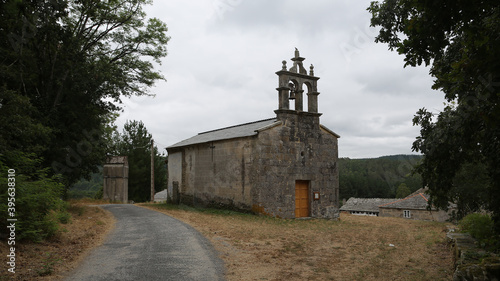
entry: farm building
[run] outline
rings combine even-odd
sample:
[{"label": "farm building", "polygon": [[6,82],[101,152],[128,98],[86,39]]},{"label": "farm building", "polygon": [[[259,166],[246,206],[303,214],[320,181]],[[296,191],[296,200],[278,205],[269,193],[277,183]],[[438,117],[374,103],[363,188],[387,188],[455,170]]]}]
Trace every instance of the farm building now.
[{"label": "farm building", "polygon": [[[168,147],[168,200],[179,203],[237,209],[284,218],[314,217],[321,218],[338,218],[338,200],[339,188],[337,163],[338,159],[338,135],[321,124],[319,119],[317,82],[319,77],[314,76],[312,64],[309,73],[303,68],[303,59],[296,49],[292,67],[288,70],[283,60],[282,69],[275,73],[279,76],[278,97],[278,109],[274,111],[276,117],[201,133]],[[307,107],[304,111],[304,98],[307,98]]]},{"label": "farm building", "polygon": [[423,188],[404,198],[393,202],[384,204],[379,206],[380,212],[380,216],[385,217],[399,217],[411,219],[436,221],[443,222],[450,218],[450,212],[453,208],[449,211],[439,210],[436,208],[428,205],[429,195],[425,193],[425,189]]},{"label": "farm building", "polygon": [[439,221],[443,222],[449,219],[451,210],[453,209],[453,205],[450,205],[450,211],[437,210],[437,208],[428,206],[429,195],[425,193],[425,189],[422,188],[402,199],[372,198],[350,198],[340,209],[341,212],[357,215],[363,215],[387,217],[398,217],[410,219]]},{"label": "farm building", "polygon": [[379,216],[379,206],[385,204],[393,202],[398,199],[380,198],[358,198],[350,197],[347,201],[340,209],[341,212],[346,213],[357,215]]}]

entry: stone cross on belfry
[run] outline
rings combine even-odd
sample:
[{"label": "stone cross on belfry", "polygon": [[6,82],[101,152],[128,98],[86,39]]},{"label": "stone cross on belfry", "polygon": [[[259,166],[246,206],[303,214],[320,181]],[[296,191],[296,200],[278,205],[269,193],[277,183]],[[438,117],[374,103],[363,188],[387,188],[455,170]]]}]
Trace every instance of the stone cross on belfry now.
[{"label": "stone cross on belfry", "polygon": [[[289,71],[292,72],[296,73],[305,74],[307,75],[307,72],[303,65],[302,61],[306,59],[302,57],[300,57],[299,51],[295,46],[295,54],[294,58],[291,59],[294,63],[292,67],[291,67]],[[298,66],[298,71],[297,69]]]}]

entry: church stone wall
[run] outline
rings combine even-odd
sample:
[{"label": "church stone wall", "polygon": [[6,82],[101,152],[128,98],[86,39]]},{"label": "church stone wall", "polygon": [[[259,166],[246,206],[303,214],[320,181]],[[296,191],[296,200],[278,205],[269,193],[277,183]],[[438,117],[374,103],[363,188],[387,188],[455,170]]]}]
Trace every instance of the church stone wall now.
[{"label": "church stone wall", "polygon": [[[256,212],[284,218],[295,218],[295,184],[297,180],[309,181],[310,216],[322,218],[338,218],[338,196],[339,192],[338,179],[338,169],[336,164],[338,159],[337,137],[320,128],[318,116],[313,114],[290,112],[280,112],[277,119],[282,121],[282,125],[259,133],[258,140],[255,144],[253,157],[254,163],[251,174],[251,179],[255,184],[252,193],[253,204],[252,209]],[[320,196],[319,200],[313,200],[313,192],[319,192]]]},{"label": "church stone wall", "polygon": [[[295,184],[297,180],[309,181],[310,217],[327,218],[338,218],[338,196],[339,192],[337,163],[338,159],[338,138],[320,127],[318,115],[292,112],[279,113],[280,125],[260,131],[257,136],[194,145],[183,148],[181,152],[169,154],[169,193],[174,181],[179,181],[180,202],[188,205],[221,207],[249,211],[284,218],[295,218]],[[313,192],[319,192],[320,196],[319,200],[313,200]]]},{"label": "church stone wall", "polygon": [[249,176],[250,168],[251,144],[254,138],[240,138],[195,145],[184,148],[182,183],[180,187],[181,191],[181,202],[186,204],[207,206],[222,207],[244,210],[250,210],[251,202],[250,189],[251,191],[251,182]]}]

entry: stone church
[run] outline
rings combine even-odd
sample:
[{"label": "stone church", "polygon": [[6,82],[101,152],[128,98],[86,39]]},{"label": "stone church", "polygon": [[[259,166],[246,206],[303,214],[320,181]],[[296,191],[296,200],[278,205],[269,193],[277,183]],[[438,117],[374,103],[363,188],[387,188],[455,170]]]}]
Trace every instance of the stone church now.
[{"label": "stone church", "polygon": [[[322,114],[318,112],[318,93],[317,84],[319,77],[315,76],[312,64],[308,73],[303,64],[303,59],[296,48],[292,67],[287,70],[286,61],[282,61],[282,69],[276,72],[279,78],[278,97],[278,109],[274,111],[276,116],[272,118],[200,133],[190,138],[167,147],[168,157],[168,201],[198,206],[209,206],[243,210],[283,218],[313,217],[318,218],[337,218],[339,213],[338,144],[338,135],[321,124],[319,119]],[[304,110],[304,99],[307,99],[307,108]]]}]

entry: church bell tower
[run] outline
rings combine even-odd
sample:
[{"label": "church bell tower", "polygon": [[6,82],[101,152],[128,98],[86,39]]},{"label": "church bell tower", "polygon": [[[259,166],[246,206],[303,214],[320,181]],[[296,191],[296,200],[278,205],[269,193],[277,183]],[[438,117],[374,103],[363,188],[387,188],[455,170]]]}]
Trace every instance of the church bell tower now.
[{"label": "church bell tower", "polygon": [[[275,110],[278,119],[280,119],[291,114],[298,115],[302,115],[319,118],[322,113],[318,113],[318,98],[317,83],[319,77],[314,76],[314,68],[312,63],[308,74],[302,63],[306,58],[301,57],[297,48],[295,48],[294,56],[291,60],[293,61],[293,66],[289,69],[287,69],[287,62],[285,59],[282,63],[282,69],[276,72],[279,78],[279,86],[277,89],[279,97],[279,106],[277,110]],[[304,92],[306,92],[307,98],[307,111],[304,110]],[[292,104],[294,108],[290,108]]]}]

